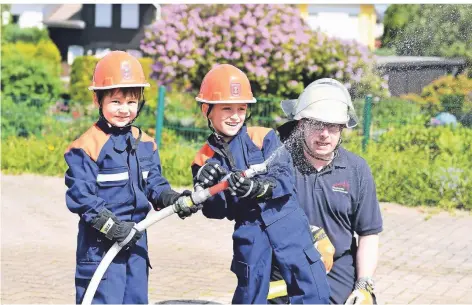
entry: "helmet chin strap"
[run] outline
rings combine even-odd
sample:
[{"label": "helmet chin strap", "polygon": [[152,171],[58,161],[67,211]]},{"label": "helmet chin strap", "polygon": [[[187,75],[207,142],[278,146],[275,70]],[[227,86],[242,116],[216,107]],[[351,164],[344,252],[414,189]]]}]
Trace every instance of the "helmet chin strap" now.
[{"label": "helmet chin strap", "polygon": [[120,127],[113,124],[107,120],[103,114],[102,107],[101,103],[100,102],[99,111],[99,117],[109,124],[110,126],[114,128],[119,128],[117,129],[121,130],[124,128],[131,126],[138,117],[146,101],[145,102],[144,93],[144,89],[143,87],[141,92],[142,100],[139,107],[137,111],[136,117],[125,125],[125,126]]},{"label": "helmet chin strap", "polygon": [[224,136],[225,137],[233,137],[230,135],[228,135],[222,132],[218,132],[213,126],[211,120],[209,119],[209,115],[214,105],[212,104],[208,104],[209,106],[206,115],[207,119],[207,123],[210,130],[214,133],[218,140],[222,140]]}]

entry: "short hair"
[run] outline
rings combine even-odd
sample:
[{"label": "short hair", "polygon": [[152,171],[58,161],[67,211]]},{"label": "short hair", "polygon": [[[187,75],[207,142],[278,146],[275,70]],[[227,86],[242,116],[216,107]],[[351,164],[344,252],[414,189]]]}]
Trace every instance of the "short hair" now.
[{"label": "short hair", "polygon": [[132,98],[136,98],[139,102],[143,97],[143,88],[141,87],[118,87],[120,88],[116,88],[101,90],[96,90],[94,91],[97,97],[97,99],[100,106],[103,101],[103,100],[106,96],[110,96],[114,94],[118,91],[122,92],[123,96],[131,96]]}]

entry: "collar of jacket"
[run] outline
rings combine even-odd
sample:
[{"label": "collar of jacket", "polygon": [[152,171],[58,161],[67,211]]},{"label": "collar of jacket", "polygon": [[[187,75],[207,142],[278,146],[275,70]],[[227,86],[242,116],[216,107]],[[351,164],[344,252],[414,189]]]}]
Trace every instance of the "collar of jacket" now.
[{"label": "collar of jacket", "polygon": [[96,125],[105,133],[111,135],[111,138],[114,144],[114,149],[121,152],[125,151],[128,145],[129,139],[132,135],[131,130],[131,126],[123,127],[125,128],[120,128],[113,126],[110,127],[106,121],[100,118]]}]

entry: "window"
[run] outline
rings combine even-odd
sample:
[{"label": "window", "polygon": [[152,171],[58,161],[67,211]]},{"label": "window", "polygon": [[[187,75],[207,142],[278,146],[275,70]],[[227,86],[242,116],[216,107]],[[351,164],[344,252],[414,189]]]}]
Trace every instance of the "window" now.
[{"label": "window", "polygon": [[139,4],[122,4],[121,7],[121,28],[130,29],[137,29],[139,26]]},{"label": "window", "polygon": [[95,27],[111,27],[112,25],[112,4],[96,4],[95,7]]},{"label": "window", "polygon": [[103,57],[111,51],[109,48],[97,48],[95,52],[95,57],[97,58],[101,58]]},{"label": "window", "polygon": [[68,48],[67,57],[67,61],[69,65],[72,65],[73,62],[76,57],[84,55],[84,49],[82,46],[74,45],[70,45]]}]

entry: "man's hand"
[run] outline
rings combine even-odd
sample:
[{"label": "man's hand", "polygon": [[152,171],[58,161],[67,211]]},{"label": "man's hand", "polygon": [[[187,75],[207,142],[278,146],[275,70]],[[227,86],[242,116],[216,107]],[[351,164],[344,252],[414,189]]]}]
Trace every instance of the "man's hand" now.
[{"label": "man's hand", "polygon": [[199,183],[206,188],[214,185],[220,181],[227,173],[226,169],[222,167],[218,163],[214,162],[208,162],[201,167],[197,173],[196,177],[195,178],[196,182]]},{"label": "man's hand", "polygon": [[345,305],[370,305],[377,304],[376,298],[374,292],[374,284],[372,278],[361,278],[356,281],[355,290],[351,293],[346,302]]},{"label": "man's hand", "polygon": [[325,264],[326,273],[330,272],[333,266],[334,260],[335,249],[329,238],[325,232],[323,228],[319,228],[311,225],[311,229],[313,234],[315,247],[321,255],[324,266]]},{"label": "man's hand", "polygon": [[230,188],[236,196],[240,198],[244,198],[259,199],[264,200],[272,197],[274,185],[272,182],[255,178],[248,178],[244,177],[241,171],[231,173],[228,180]]}]

